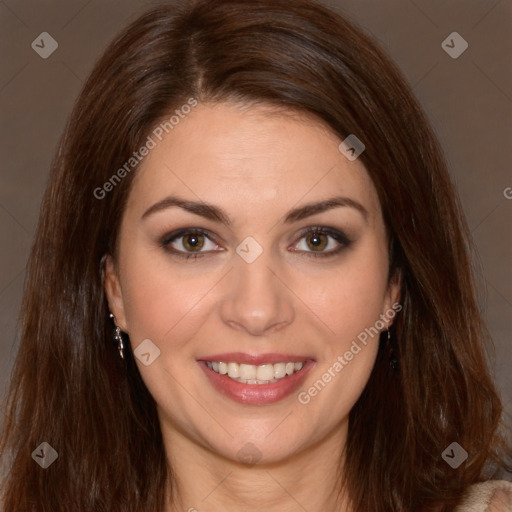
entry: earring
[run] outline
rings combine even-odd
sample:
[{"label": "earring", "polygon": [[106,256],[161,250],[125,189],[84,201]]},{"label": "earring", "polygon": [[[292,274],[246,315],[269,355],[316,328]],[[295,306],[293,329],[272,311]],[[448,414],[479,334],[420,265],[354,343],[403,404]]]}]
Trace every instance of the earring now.
[{"label": "earring", "polygon": [[388,328],[387,344],[389,352],[389,362],[390,366],[394,372],[397,372],[399,367],[398,361],[396,357],[395,352],[391,344],[391,334],[389,329]]},{"label": "earring", "polygon": [[114,335],[114,341],[116,342],[120,356],[123,360],[124,358],[124,346],[120,327],[116,325],[115,324],[115,319],[114,315],[110,312],[110,317],[113,321],[115,326]]}]

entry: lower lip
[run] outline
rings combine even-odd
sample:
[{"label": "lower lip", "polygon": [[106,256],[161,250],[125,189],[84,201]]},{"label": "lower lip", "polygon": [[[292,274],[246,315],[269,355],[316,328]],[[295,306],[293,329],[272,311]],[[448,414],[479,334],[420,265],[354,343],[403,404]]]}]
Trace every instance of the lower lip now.
[{"label": "lower lip", "polygon": [[233,400],[244,404],[257,405],[262,405],[274,403],[285,398],[290,395],[300,387],[306,376],[314,365],[314,361],[308,360],[300,371],[280,379],[276,382],[267,384],[247,384],[236,381],[226,375],[222,375],[209,368],[205,361],[197,361],[214,387],[218,391]]}]

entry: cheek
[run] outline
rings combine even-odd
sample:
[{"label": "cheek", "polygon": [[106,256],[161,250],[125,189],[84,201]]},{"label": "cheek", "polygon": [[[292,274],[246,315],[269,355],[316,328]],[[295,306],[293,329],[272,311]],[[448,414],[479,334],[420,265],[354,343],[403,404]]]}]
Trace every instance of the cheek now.
[{"label": "cheek", "polygon": [[[174,271],[167,260],[157,253],[158,249],[144,250],[134,249],[125,262],[123,288],[123,296],[130,337],[134,346],[145,338],[149,338],[162,348],[171,342],[174,346],[181,340],[187,340],[193,334],[186,332],[194,326],[193,319],[202,306],[205,294],[215,283],[214,277],[208,274],[198,275],[188,270],[181,272],[178,265],[174,265]],[[187,268],[185,261],[182,265]]]},{"label": "cheek", "polygon": [[359,247],[354,257],[350,257],[321,283],[322,292],[317,295],[317,314],[326,320],[325,338],[329,342],[324,344],[321,359],[318,363],[314,377],[302,391],[298,401],[312,414],[304,416],[306,422],[320,422],[327,427],[337,420],[347,415],[361,394],[370,376],[379,346],[379,329],[376,325],[384,311],[384,303],[387,286],[387,257],[380,244],[373,240],[369,240],[364,246]]},{"label": "cheek", "polygon": [[[303,288],[301,292],[304,297],[309,297],[308,304],[325,324],[330,337],[340,349],[366,328],[374,325],[384,311],[384,304],[387,288],[387,257],[376,241],[369,240],[364,245],[346,257],[339,265],[333,266],[331,271],[316,275],[314,279],[309,280],[309,290],[317,290],[312,293]],[[315,287],[310,286],[314,281]]]}]

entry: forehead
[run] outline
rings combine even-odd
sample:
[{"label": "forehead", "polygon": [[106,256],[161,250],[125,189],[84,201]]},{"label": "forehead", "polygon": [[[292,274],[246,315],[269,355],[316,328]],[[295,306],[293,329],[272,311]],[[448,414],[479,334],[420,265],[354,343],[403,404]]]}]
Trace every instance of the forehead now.
[{"label": "forehead", "polygon": [[140,212],[152,202],[162,199],[166,194],[177,193],[190,199],[227,204],[248,214],[260,215],[302,202],[309,202],[336,195],[346,195],[364,204],[371,216],[379,216],[380,210],[377,194],[365,168],[359,160],[349,161],[338,149],[341,139],[314,117],[279,111],[268,107],[251,107],[223,103],[218,104],[200,104],[159,138],[151,134],[155,145],[140,165],[132,187],[128,206]]}]

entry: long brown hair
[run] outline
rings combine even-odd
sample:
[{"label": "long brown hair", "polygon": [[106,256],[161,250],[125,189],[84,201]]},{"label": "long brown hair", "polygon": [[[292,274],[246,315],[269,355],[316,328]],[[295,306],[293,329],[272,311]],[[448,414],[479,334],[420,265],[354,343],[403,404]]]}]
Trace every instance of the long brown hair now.
[{"label": "long brown hair", "polygon": [[[124,362],[118,356],[103,288],[102,266],[106,252],[115,255],[120,221],[136,168],[110,187],[103,186],[129,160],[159,122],[193,97],[200,102],[235,101],[248,104],[264,104],[313,114],[342,139],[353,133],[366,144],[361,158],[378,192],[390,239],[391,276],[401,273],[403,309],[393,326],[393,349],[400,366],[398,373],[391,370],[386,350],[382,346],[369,382],[350,415],[348,442],[340,489],[346,488],[355,511],[446,511],[452,509],[468,485],[493,476],[493,467],[503,463],[504,440],[500,432],[502,407],[486,363],[487,334],[477,305],[469,255],[470,237],[438,143],[426,117],[398,68],[372,39],[346,19],[316,3],[304,0],[200,0],[178,8],[167,3],[140,16],[114,40],[96,65],[76,103],[54,159],[30,259],[21,316],[21,342],[12,377],[1,444],[2,458],[8,472],[3,489],[3,508],[8,511],[161,512],[167,485],[174,479],[166,460],[155,404],[143,382],[128,346]],[[452,469],[440,455],[455,440],[470,454],[458,469]],[[43,470],[30,455],[44,441],[57,451],[58,460]]]}]

